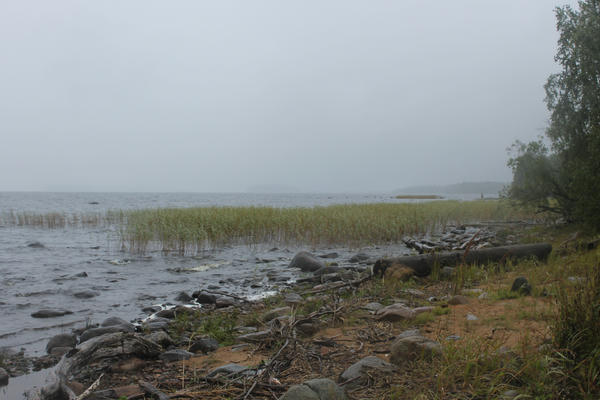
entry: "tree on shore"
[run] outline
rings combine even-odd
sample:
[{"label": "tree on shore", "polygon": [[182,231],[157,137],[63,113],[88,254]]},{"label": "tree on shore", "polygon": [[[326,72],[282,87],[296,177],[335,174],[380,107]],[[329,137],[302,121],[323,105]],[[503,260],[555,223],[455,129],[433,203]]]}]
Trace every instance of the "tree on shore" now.
[{"label": "tree on shore", "polygon": [[568,6],[556,8],[557,28],[560,36],[555,60],[562,66],[562,71],[549,77],[545,86],[547,107],[551,113],[550,122],[545,134],[550,143],[549,148],[540,140],[526,144],[518,142],[512,148],[515,153],[508,163],[513,171],[513,181],[508,190],[508,196],[519,202],[536,206],[541,210],[559,213],[569,222],[580,222],[600,230],[600,0],[583,0],[578,2],[578,10]]}]

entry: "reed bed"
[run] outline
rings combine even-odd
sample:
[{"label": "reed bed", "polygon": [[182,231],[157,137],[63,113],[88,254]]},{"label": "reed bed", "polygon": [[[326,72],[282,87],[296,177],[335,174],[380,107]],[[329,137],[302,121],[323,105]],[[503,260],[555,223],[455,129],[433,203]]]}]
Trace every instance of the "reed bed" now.
[{"label": "reed bed", "polygon": [[451,225],[485,221],[501,221],[531,219],[535,216],[532,211],[515,207],[503,201],[434,201],[425,203],[401,204],[360,204],[305,208],[241,207],[168,208],[143,210],[128,212],[121,234],[123,245],[135,252],[142,252],[157,247],[164,252],[197,253],[207,248],[233,244],[256,244],[260,243],[357,246],[400,242],[405,235],[426,233]]},{"label": "reed bed", "polygon": [[112,225],[125,223],[126,219],[126,213],[122,211],[111,211],[103,213],[73,213],[59,212],[37,213],[25,212],[5,211],[0,214],[0,225],[36,227],[51,229],[57,229],[71,227],[83,227]]}]

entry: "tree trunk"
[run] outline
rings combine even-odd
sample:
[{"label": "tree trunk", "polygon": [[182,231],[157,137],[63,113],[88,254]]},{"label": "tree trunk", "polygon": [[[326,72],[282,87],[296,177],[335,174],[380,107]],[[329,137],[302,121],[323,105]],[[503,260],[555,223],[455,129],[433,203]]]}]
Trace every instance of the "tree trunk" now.
[{"label": "tree trunk", "polygon": [[552,245],[545,243],[505,246],[468,251],[468,252],[461,251],[434,253],[412,256],[405,256],[377,260],[373,268],[374,275],[383,274],[389,265],[400,264],[412,268],[417,276],[425,276],[429,275],[436,264],[440,267],[449,266],[454,266],[460,263],[482,265],[497,262],[504,262],[509,259],[512,261],[516,261],[527,258],[536,258],[542,260],[546,260],[552,249]]}]

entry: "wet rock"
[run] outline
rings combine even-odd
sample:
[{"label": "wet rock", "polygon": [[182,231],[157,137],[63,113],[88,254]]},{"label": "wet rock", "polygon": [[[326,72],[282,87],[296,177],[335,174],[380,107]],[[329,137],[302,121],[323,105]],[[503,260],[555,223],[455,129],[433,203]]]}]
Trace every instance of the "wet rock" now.
[{"label": "wet rock", "polygon": [[106,370],[112,366],[116,360],[120,360],[133,357],[144,359],[151,359],[156,357],[160,354],[161,350],[160,346],[153,342],[149,341],[138,335],[131,333],[120,333],[106,334],[92,339],[80,344],[75,348],[79,350],[69,357],[63,359],[59,365],[60,374],[64,376],[76,375],[73,377],[78,381],[78,376],[86,371],[87,367],[94,364],[94,370],[99,371]]},{"label": "wet rock", "polygon": [[235,300],[235,299],[232,298],[228,296],[221,296],[216,299],[215,304],[217,308],[223,308],[233,306],[237,304]]},{"label": "wet rock", "polygon": [[511,291],[516,292],[518,292],[523,295],[530,295],[532,290],[532,288],[528,281],[525,277],[519,277],[514,280],[514,281],[511,287]]},{"label": "wet rock", "polygon": [[341,388],[333,381],[329,379],[312,379],[303,383],[307,386],[314,392],[319,396],[320,400],[346,400],[347,398],[345,391]]},{"label": "wet rock", "polygon": [[90,290],[83,290],[85,291],[81,291],[73,293],[73,295],[75,298],[82,299],[87,299],[95,297],[99,295],[100,293]]},{"label": "wet rock", "polygon": [[268,311],[261,316],[261,320],[264,322],[269,322],[274,319],[285,315],[289,315],[291,312],[291,307],[288,306],[272,309]]},{"label": "wet rock", "polygon": [[448,304],[451,305],[462,305],[467,304],[469,303],[469,299],[465,296],[460,295],[456,295],[454,296],[448,300]]},{"label": "wet rock", "polygon": [[169,350],[161,354],[160,353],[159,359],[160,359],[166,362],[170,362],[177,361],[186,360],[192,357],[193,353],[180,349],[175,349],[173,350]]},{"label": "wet rock", "polygon": [[58,317],[70,314],[72,314],[72,311],[61,309],[43,309],[38,311],[31,314],[32,317],[37,318],[51,318]]},{"label": "wet rock", "polygon": [[46,346],[46,351],[49,355],[54,348],[61,347],[71,348],[75,347],[77,343],[75,335],[69,334],[58,334],[50,339]]},{"label": "wet rock", "polygon": [[27,247],[34,248],[45,248],[45,245],[38,241],[34,241],[27,244]]},{"label": "wet rock", "polygon": [[57,359],[61,357],[65,354],[69,352],[73,347],[53,347],[49,353],[51,356],[57,358]]},{"label": "wet rock", "polygon": [[400,303],[397,303],[392,305],[382,308],[376,312],[376,319],[382,321],[395,322],[407,319],[412,319],[416,316],[413,310]]},{"label": "wet rock", "polygon": [[[368,381],[368,372],[371,368],[386,373],[393,372],[396,368],[395,366],[375,356],[368,356],[353,364],[342,373],[338,381],[347,388],[356,388],[365,385]],[[349,382],[346,385],[345,382]]]},{"label": "wet rock", "polygon": [[167,330],[169,326],[170,322],[170,320],[164,318],[156,317],[157,318],[150,319],[142,324],[142,329],[147,331],[154,332],[160,330]]},{"label": "wet rock", "polygon": [[390,349],[391,353],[390,359],[393,364],[401,365],[408,360],[413,360],[421,358],[430,359],[441,354],[441,346],[439,343],[422,336],[410,336],[398,339],[393,343]]},{"label": "wet rock", "polygon": [[152,332],[152,333],[146,336],[144,336],[146,339],[151,341],[160,345],[161,347],[166,348],[174,344],[174,342],[172,339],[165,331],[160,330],[158,331]]},{"label": "wet rock", "polygon": [[130,323],[118,317],[109,317],[104,320],[100,325],[100,326],[105,327],[109,326],[122,325],[131,325],[133,328],[133,324]]},{"label": "wet rock", "polygon": [[350,263],[355,263],[364,262],[368,260],[369,260],[370,256],[368,254],[364,253],[358,253],[351,257],[349,260]]},{"label": "wet rock", "polygon": [[191,303],[193,300],[192,296],[183,291],[182,291],[175,297],[175,301],[181,302],[184,303]]},{"label": "wet rock", "polygon": [[156,313],[155,316],[158,317],[162,318],[171,319],[175,318],[176,314],[176,310],[175,308],[171,308],[169,309],[164,309]]},{"label": "wet rock", "polygon": [[8,384],[9,378],[9,376],[6,370],[2,368],[0,368],[0,386],[4,386]]},{"label": "wet rock", "polygon": [[188,350],[194,353],[209,353],[215,351],[220,347],[218,341],[212,338],[201,338],[194,341]]},{"label": "wet rock", "polygon": [[319,255],[320,258],[329,259],[334,259],[339,257],[339,254],[336,252],[332,252],[330,253]]},{"label": "wet rock", "polygon": [[314,271],[314,275],[316,276],[320,276],[328,274],[333,274],[339,271],[340,269],[339,267],[335,266],[326,266]]},{"label": "wet rock", "polygon": [[149,314],[153,314],[161,310],[161,307],[157,306],[150,306],[142,308],[142,311]]},{"label": "wet rock", "polygon": [[296,254],[289,265],[289,268],[298,268],[304,272],[313,272],[325,267],[325,264],[318,258],[311,254],[307,252],[303,251]]},{"label": "wet rock", "polygon": [[409,280],[414,274],[414,270],[412,268],[405,266],[401,264],[393,264],[387,268],[384,274],[384,278],[386,283],[400,282],[404,282]]},{"label": "wet rock", "polygon": [[341,277],[336,273],[332,273],[330,274],[325,274],[320,276],[320,281],[323,282],[338,282],[342,281]]},{"label": "wet rock", "polygon": [[126,332],[133,332],[136,330],[132,324],[123,324],[121,325],[114,325],[102,327],[94,328],[90,328],[86,330],[81,334],[80,339],[81,343],[85,342],[95,337],[111,333]]},{"label": "wet rock", "polygon": [[197,291],[192,294],[193,299],[194,297],[198,303],[203,304],[215,304],[217,299],[218,298],[214,295],[201,291]]}]

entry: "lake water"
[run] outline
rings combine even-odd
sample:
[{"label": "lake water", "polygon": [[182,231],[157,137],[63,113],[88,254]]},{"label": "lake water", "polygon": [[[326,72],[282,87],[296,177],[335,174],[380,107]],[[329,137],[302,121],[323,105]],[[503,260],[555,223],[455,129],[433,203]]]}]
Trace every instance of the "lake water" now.
[{"label": "lake water", "polygon": [[[297,271],[286,268],[295,253],[306,248],[273,249],[273,245],[235,246],[209,251],[194,257],[185,257],[151,252],[142,256],[121,251],[117,227],[108,225],[94,226],[74,226],[52,229],[29,226],[17,226],[3,219],[0,223],[0,348],[24,349],[28,355],[43,355],[46,341],[52,336],[92,322],[99,322],[110,315],[129,320],[145,317],[142,308],[155,304],[173,303],[176,295],[181,291],[191,292],[209,286],[241,296],[251,296],[284,288],[299,276]],[[135,193],[33,193],[0,192],[0,215],[24,213],[40,214],[54,212],[72,214],[103,213],[107,211],[167,207],[215,206],[242,206],[307,207],[354,203],[402,202],[389,194],[265,194]],[[69,310],[71,314],[54,318],[33,318],[30,314],[45,308]],[[361,249],[365,252],[397,254],[407,249],[398,245],[381,248]],[[359,249],[312,249],[316,251],[338,251],[341,263]],[[44,247],[30,247],[35,242],[41,243]]]}]

